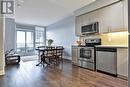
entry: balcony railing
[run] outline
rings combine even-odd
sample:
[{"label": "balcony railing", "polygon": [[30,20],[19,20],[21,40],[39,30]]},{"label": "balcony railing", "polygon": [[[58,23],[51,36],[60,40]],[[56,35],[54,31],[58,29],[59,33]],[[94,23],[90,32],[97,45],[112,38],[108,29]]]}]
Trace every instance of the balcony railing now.
[{"label": "balcony railing", "polygon": [[28,44],[22,43],[17,43],[17,47],[16,45],[17,51],[16,49],[17,53],[22,54],[29,54],[34,52],[34,44],[32,43],[26,43]]}]

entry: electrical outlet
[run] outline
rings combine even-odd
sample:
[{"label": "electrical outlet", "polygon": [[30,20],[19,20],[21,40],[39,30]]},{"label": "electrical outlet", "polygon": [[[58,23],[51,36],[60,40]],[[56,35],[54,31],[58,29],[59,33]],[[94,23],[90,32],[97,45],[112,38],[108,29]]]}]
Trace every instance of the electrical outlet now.
[{"label": "electrical outlet", "polygon": [[109,36],[108,41],[111,42],[112,40],[111,36],[110,38]]}]

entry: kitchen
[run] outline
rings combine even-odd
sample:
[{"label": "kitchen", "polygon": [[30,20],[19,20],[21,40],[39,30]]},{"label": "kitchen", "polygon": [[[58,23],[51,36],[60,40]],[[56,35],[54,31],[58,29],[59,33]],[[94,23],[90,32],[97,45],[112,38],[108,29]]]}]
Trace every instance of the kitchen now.
[{"label": "kitchen", "polygon": [[[90,11],[85,11],[87,12],[81,15],[76,15],[75,20],[75,33],[79,38],[77,41],[76,45],[73,45],[72,48],[72,63],[75,65],[88,69],[95,71],[101,72],[107,74],[118,77],[119,78],[126,79],[127,81],[128,77],[128,23],[127,0],[119,0],[115,2],[110,4],[110,3],[97,9],[94,9]],[[93,6],[89,4],[88,8]]]},{"label": "kitchen", "polygon": [[[23,0],[20,2],[22,0],[18,0],[18,2],[16,0],[16,14],[14,19],[8,18],[1,18],[0,24],[3,25],[5,19],[6,26],[1,26],[0,51],[1,52],[0,59],[0,75],[5,75],[0,77],[0,86],[5,87],[20,87],[18,86],[25,87],[128,87],[128,45],[129,41],[128,40],[128,13],[127,8],[128,0],[57,0]],[[54,60],[54,63],[49,61],[51,55],[49,55],[49,60],[48,58],[46,63],[45,58],[41,58],[41,61],[38,60],[39,56],[38,54],[42,55],[39,57],[45,57],[43,49],[41,54],[40,49],[34,48],[40,46],[44,47],[49,46],[63,46],[64,49],[63,54],[63,60],[60,64],[56,64],[56,60]],[[19,51],[19,53],[26,54],[28,53],[32,56],[26,56],[16,65],[10,65],[6,69],[5,65],[4,50],[13,49],[17,50],[19,42],[24,44],[24,50]],[[33,57],[32,50],[40,51],[36,53]],[[52,58],[56,58],[58,53],[55,55],[53,50],[51,53],[55,56]],[[49,40],[53,41],[52,45],[49,45],[48,42]],[[20,31],[20,29],[23,35],[16,33]],[[16,40],[18,34],[20,38]],[[5,31],[5,39],[4,36],[4,29]],[[24,37],[22,42],[21,37]],[[33,58],[38,58],[34,61]],[[40,66],[35,66],[40,63]],[[29,43],[34,45],[28,45]],[[48,63],[50,62],[50,66]],[[25,59],[28,58],[28,60]]]}]

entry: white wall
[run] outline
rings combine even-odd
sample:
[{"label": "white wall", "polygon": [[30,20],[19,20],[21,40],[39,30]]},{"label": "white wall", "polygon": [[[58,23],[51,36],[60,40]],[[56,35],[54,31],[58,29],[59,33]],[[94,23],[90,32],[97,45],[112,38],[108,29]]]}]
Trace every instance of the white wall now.
[{"label": "white wall", "polygon": [[4,48],[5,46],[5,51],[13,49],[15,49],[15,20],[10,18],[5,18],[5,43]]},{"label": "white wall", "polygon": [[4,73],[4,67],[5,65],[4,58],[5,60],[4,55],[4,18],[0,16],[0,75],[3,75]]},{"label": "white wall", "polygon": [[128,57],[129,59],[128,58],[129,62],[128,65],[129,63],[128,71],[128,87],[130,87],[130,15],[129,17],[130,13],[130,0],[128,0],[128,25],[129,37],[129,45],[128,50],[129,48],[128,53],[129,56]]},{"label": "white wall", "polygon": [[66,57],[70,59],[71,55],[71,48],[72,44],[74,44],[77,38],[76,39],[75,32],[75,20],[74,16],[69,16],[71,17],[65,18],[65,19],[58,22],[47,27],[46,29],[47,35],[47,39],[53,39],[54,41],[53,45],[60,45],[64,46],[65,50],[64,56],[65,55],[66,56],[68,56]]}]

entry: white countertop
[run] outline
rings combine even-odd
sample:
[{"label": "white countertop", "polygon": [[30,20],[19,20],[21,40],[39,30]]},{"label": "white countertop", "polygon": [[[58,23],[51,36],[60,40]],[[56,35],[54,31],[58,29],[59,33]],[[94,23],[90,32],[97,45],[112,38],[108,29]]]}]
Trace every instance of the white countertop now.
[{"label": "white countertop", "polygon": [[[96,47],[107,47],[120,48],[128,48],[128,46],[124,45],[96,45]],[[72,45],[72,47],[81,47],[77,45],[76,45]],[[81,44],[81,46],[82,46],[82,45]]]},{"label": "white countertop", "polygon": [[96,45],[96,47],[109,47],[122,48],[128,48],[128,46],[124,45]]}]

